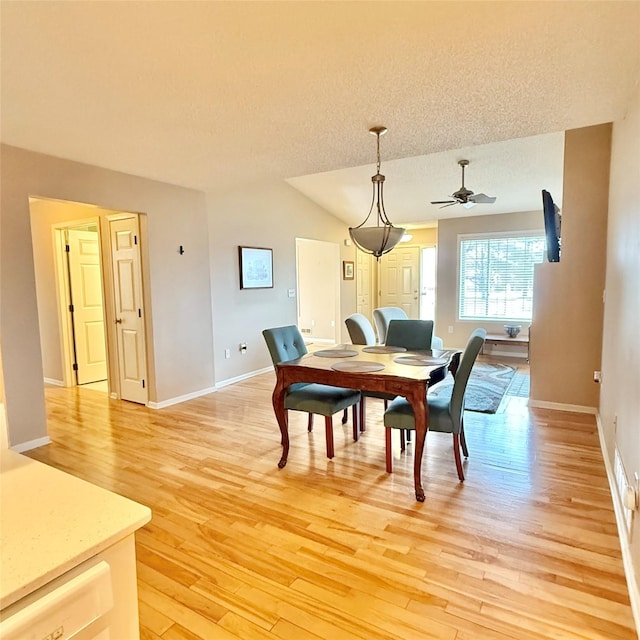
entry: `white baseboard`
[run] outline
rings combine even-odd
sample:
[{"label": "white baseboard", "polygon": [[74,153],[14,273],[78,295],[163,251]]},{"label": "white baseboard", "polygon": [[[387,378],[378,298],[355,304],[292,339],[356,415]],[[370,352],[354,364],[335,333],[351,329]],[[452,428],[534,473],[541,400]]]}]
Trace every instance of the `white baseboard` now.
[{"label": "white baseboard", "polygon": [[613,503],[621,549],[625,573],[633,617],[637,630],[640,630],[640,586],[636,580],[630,544],[625,524],[624,509],[621,497],[618,491],[615,479],[615,475],[611,465],[599,413],[596,413],[596,419],[598,434]]},{"label": "white baseboard", "polygon": [[220,389],[225,387],[251,378],[261,374],[269,372],[273,372],[273,367],[270,366],[259,370],[254,371],[232,378],[227,379],[216,383],[215,388]]},{"label": "white baseboard", "polygon": [[51,444],[51,440],[49,436],[47,436],[40,438],[36,439],[10,447],[10,449],[18,453],[22,453],[45,445]]},{"label": "white baseboard", "polygon": [[597,415],[597,407],[592,407],[551,402],[529,399],[528,406],[531,408],[539,408],[582,413]]},{"label": "white baseboard", "polygon": [[159,402],[148,402],[147,406],[152,409],[161,409],[193,399],[203,396],[216,391],[216,387],[210,387],[198,391],[182,395]]},{"label": "white baseboard", "polygon": [[44,377],[44,383],[56,386],[64,387],[65,386],[64,381],[50,378],[46,377]]}]

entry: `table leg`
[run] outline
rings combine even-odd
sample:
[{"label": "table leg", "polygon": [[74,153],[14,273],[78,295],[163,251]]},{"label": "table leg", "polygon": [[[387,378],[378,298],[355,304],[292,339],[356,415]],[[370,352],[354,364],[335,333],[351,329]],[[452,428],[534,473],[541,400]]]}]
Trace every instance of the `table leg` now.
[{"label": "table leg", "polygon": [[283,448],[281,460],[277,463],[279,468],[284,468],[287,462],[289,447],[288,424],[288,418],[285,406],[286,389],[281,375],[278,372],[277,381],[272,396],[272,403],[281,433],[281,443]]},{"label": "table leg", "polygon": [[416,437],[414,456],[414,481],[416,500],[420,502],[425,502],[425,495],[421,481],[421,465],[428,424],[427,423],[426,386],[424,388],[414,390],[411,394],[407,396],[407,400],[411,403],[414,414]]}]

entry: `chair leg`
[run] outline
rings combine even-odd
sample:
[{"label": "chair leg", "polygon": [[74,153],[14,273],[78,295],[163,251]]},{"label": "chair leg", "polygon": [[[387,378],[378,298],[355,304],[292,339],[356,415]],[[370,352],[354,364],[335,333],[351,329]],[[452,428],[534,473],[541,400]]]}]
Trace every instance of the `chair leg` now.
[{"label": "chair leg", "polygon": [[348,408],[345,408],[343,412],[342,423],[342,424],[346,424],[346,423],[348,420]]},{"label": "chair leg", "polygon": [[334,457],[334,449],[333,426],[333,420],[332,416],[326,416],[325,419],[325,425],[326,445],[327,457],[331,459]]},{"label": "chair leg", "polygon": [[405,435],[406,430],[408,433],[408,430],[401,429],[400,431],[401,451],[402,452],[404,452],[406,448]]},{"label": "chair leg", "polygon": [[469,454],[468,455],[468,450],[466,442],[466,439],[464,431],[464,426],[462,422],[461,427],[460,438],[460,442],[463,454],[465,458],[468,458]]},{"label": "chair leg", "polygon": [[314,414],[310,413],[308,415],[308,432],[312,432],[313,430],[313,415]]},{"label": "chair leg", "polygon": [[365,421],[366,417],[365,404],[365,398],[366,397],[362,396],[359,405],[359,424],[360,432],[364,432],[366,429],[366,425]]},{"label": "chair leg", "polygon": [[454,433],[453,436],[453,445],[455,461],[458,475],[460,482],[464,482],[465,478],[460,454],[460,442],[459,435]]},{"label": "chair leg", "polygon": [[385,439],[386,447],[385,445],[386,457],[386,469],[387,473],[392,473],[393,469],[392,456],[392,429],[389,427],[385,427]]},{"label": "chair leg", "polygon": [[353,441],[357,441],[359,437],[359,421],[358,419],[360,411],[359,403],[357,403],[352,406],[352,419]]}]

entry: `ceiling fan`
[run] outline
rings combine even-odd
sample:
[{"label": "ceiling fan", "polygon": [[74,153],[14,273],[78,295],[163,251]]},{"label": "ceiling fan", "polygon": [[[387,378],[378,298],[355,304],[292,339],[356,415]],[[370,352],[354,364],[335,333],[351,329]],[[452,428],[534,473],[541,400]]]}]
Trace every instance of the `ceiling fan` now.
[{"label": "ceiling fan", "polygon": [[457,161],[462,170],[462,187],[451,195],[454,200],[438,201],[432,201],[431,204],[438,204],[443,205],[442,208],[456,204],[461,204],[466,208],[470,208],[478,204],[487,204],[494,203],[497,197],[490,197],[483,193],[476,194],[472,191],[466,188],[465,189],[464,178],[465,167],[469,165],[470,161],[465,159]]}]

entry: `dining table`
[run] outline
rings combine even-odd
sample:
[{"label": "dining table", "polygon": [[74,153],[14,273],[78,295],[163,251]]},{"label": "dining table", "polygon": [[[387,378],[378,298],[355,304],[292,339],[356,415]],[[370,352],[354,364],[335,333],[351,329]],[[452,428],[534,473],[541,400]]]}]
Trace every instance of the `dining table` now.
[{"label": "dining table", "polygon": [[297,383],[316,383],[371,392],[380,392],[404,397],[412,404],[415,420],[414,486],[417,501],[422,502],[426,499],[421,480],[422,457],[428,425],[427,389],[433,378],[441,379],[442,370],[450,367],[458,351],[447,350],[408,351],[400,347],[390,347],[382,345],[370,346],[342,344],[314,350],[300,358],[276,364],[276,383],[272,396],[273,407],[281,433],[282,455],[278,464],[279,469],[287,465],[289,450],[288,418],[285,403],[287,388]]}]

